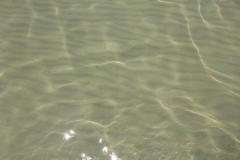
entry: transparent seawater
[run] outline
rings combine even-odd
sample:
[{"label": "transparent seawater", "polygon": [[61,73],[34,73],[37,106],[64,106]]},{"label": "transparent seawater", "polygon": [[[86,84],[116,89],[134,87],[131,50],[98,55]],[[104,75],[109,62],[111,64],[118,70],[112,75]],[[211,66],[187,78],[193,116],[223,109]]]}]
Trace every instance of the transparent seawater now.
[{"label": "transparent seawater", "polygon": [[1,0],[0,6],[0,160],[7,160],[240,160],[240,155],[240,0],[180,0],[176,1],[144,0]]}]

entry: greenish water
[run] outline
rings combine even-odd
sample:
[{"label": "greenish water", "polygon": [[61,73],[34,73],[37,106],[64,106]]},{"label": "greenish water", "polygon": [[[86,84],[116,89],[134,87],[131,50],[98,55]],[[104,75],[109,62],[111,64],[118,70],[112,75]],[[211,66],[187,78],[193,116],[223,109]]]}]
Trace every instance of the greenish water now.
[{"label": "greenish water", "polygon": [[6,0],[0,2],[0,153],[0,159],[5,160],[181,160],[240,160],[240,52],[240,9],[240,1],[234,0],[188,0],[172,1],[150,0],[41,0]]}]

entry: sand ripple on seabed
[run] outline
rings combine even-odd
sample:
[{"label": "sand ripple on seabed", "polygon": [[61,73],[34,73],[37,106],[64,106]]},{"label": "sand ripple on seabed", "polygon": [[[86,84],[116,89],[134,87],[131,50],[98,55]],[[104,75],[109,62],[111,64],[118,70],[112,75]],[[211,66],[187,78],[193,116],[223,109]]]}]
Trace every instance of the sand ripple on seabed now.
[{"label": "sand ripple on seabed", "polygon": [[0,113],[1,141],[2,146],[0,150],[0,159],[95,159],[120,159],[124,160],[133,159],[197,159],[224,159],[239,159],[240,148],[239,143],[239,134],[240,112],[238,107],[240,94],[239,87],[239,35],[239,12],[236,7],[240,4],[236,1],[217,0],[211,1],[184,1],[180,2],[160,1],[106,1],[102,3],[95,1],[68,2],[64,1],[17,1],[0,2],[0,101]]}]

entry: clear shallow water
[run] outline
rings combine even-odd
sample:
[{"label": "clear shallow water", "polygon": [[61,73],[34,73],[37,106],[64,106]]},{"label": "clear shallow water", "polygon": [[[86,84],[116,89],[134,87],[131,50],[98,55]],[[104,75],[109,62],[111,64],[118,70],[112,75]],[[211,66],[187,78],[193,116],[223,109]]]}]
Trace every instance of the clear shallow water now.
[{"label": "clear shallow water", "polygon": [[200,160],[240,160],[240,88],[239,75],[240,61],[239,11],[240,3],[236,0],[222,0],[157,1],[153,0],[117,1],[108,0],[96,1],[44,1],[14,0],[0,2],[0,144],[0,158],[4,160],[90,160],[120,160],[156,160],[183,160],[187,159]]}]

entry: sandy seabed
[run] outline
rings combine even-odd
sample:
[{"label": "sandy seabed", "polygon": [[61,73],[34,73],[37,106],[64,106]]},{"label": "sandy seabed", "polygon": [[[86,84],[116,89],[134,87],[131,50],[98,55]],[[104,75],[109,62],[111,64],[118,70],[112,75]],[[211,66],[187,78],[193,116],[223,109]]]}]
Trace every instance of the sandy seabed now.
[{"label": "sandy seabed", "polygon": [[240,3],[236,0],[190,0],[172,1],[150,0],[68,0],[8,0],[0,2],[0,151],[0,159],[5,160],[155,160],[240,160],[240,52],[240,20]]}]

